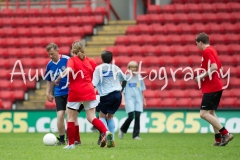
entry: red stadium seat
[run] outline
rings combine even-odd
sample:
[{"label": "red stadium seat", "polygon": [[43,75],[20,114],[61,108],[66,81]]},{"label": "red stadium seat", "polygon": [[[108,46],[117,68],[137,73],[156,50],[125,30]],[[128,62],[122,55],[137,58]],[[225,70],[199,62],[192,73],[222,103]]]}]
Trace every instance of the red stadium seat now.
[{"label": "red stadium seat", "polygon": [[149,6],[148,7],[148,11],[147,9],[148,14],[160,14],[161,12],[160,6],[158,5],[151,5]]},{"label": "red stadium seat", "polygon": [[61,17],[66,16],[66,9],[64,8],[57,8],[53,11],[53,15],[58,17],[56,19],[60,18]]},{"label": "red stadium seat", "polygon": [[131,35],[129,34],[134,35],[138,35],[139,33],[138,27],[136,26],[128,26],[126,32],[127,35]]},{"label": "red stadium seat", "polygon": [[[162,5],[161,12],[165,14],[166,13],[171,13],[171,14],[175,12],[174,6],[172,5],[164,5],[163,7]],[[157,14],[156,12],[155,14]]]},{"label": "red stadium seat", "polygon": [[230,23],[221,23],[221,25],[220,25],[223,30],[225,34],[235,33],[239,33],[238,32],[234,24]]},{"label": "red stadium seat", "polygon": [[96,7],[94,10],[94,14],[97,15],[106,16],[107,14],[106,8],[104,7]]},{"label": "red stadium seat", "polygon": [[57,27],[56,29],[57,35],[66,36],[70,36],[71,35],[71,31],[69,27]]},{"label": "red stadium seat", "polygon": [[53,16],[53,13],[51,8],[42,8],[40,12],[41,14],[40,15],[45,17],[49,17]]},{"label": "red stadium seat", "polygon": [[184,99],[188,98],[188,90],[174,89],[172,90],[171,91],[172,97],[177,99],[184,98],[186,98]]},{"label": "red stadium seat", "polygon": [[220,18],[221,22],[222,23],[227,22],[231,23],[235,23],[234,15],[233,15],[229,13],[219,12],[221,13],[217,13],[217,16]]},{"label": "red stadium seat", "polygon": [[[240,45],[238,44],[232,44],[228,45],[229,47],[229,51],[231,55],[235,54],[239,54],[240,52]],[[234,64],[236,64],[236,61],[234,61]],[[237,43],[237,42],[236,41],[236,43]],[[236,59],[235,58],[235,60],[236,60]]]},{"label": "red stadium seat", "polygon": [[[233,88],[235,89],[230,90],[232,94],[235,98],[240,99],[240,93],[238,88]],[[228,90],[224,90],[223,93],[229,90],[227,89]],[[231,97],[232,97],[232,96],[231,95]]]},{"label": "red stadium seat", "polygon": [[240,39],[240,36],[237,34],[226,34],[224,35],[226,43],[229,44],[238,43]]},{"label": "red stadium seat", "polygon": [[230,54],[229,51],[228,46],[220,44],[215,44],[214,47],[219,55],[225,55],[223,54],[228,55]]},{"label": "red stadium seat", "polygon": [[146,104],[148,108],[160,108],[161,106],[161,100],[156,98],[148,98],[150,99],[146,99]]},{"label": "red stadium seat", "polygon": [[176,108],[191,108],[191,99],[185,98],[180,98],[176,100]]},{"label": "red stadium seat", "polygon": [[68,23],[70,27],[78,27],[83,25],[83,23],[81,17],[77,16],[68,16],[67,21],[68,19]]},{"label": "red stadium seat", "polygon": [[92,16],[83,16],[82,18],[81,16],[82,22],[84,25],[88,25],[95,26],[96,25],[95,18]]},{"label": "red stadium seat", "polygon": [[176,99],[174,98],[166,98],[162,100],[161,103],[162,108],[175,108],[176,106]]},{"label": "red stadium seat", "polygon": [[56,109],[56,105],[55,101],[51,103],[52,102],[46,101],[45,104],[46,109]]},{"label": "red stadium seat", "polygon": [[55,18],[51,17],[47,16],[49,17],[45,17],[43,21],[42,19],[42,25],[45,26],[53,26],[51,27],[56,26]]},{"label": "red stadium seat", "polygon": [[137,24],[150,24],[150,21],[148,16],[144,15],[139,15],[137,18]]},{"label": "red stadium seat", "polygon": [[231,108],[232,107],[237,108],[238,104],[237,98],[225,98],[221,100],[222,107],[225,108]]},{"label": "red stadium seat", "polygon": [[200,108],[201,106],[202,98],[194,98],[191,100],[192,108]]},{"label": "red stadium seat", "polygon": [[0,14],[2,18],[3,17],[12,17],[14,13],[15,12],[11,9],[2,9]]},{"label": "red stadium seat", "polygon": [[200,5],[198,4],[188,3],[190,4],[186,4],[188,9],[189,13],[202,13],[202,9]]},{"label": "red stadium seat", "polygon": [[115,41],[115,45],[129,45],[129,40],[128,36],[117,36]]},{"label": "red stadium seat", "polygon": [[[155,35],[156,37],[159,33],[159,35],[165,34],[166,30],[165,32],[165,27],[164,27],[160,24],[152,24],[153,33],[157,35]],[[159,37],[159,36],[158,35],[158,37]]]},{"label": "red stadium seat", "polygon": [[216,11],[215,5],[214,5],[207,3],[201,3],[200,6],[202,10],[203,13],[207,13],[205,12],[210,13],[215,13]]},{"label": "red stadium seat", "polygon": [[175,14],[175,17],[178,24],[187,23],[191,23],[191,20],[190,22],[188,14],[182,13],[178,13],[180,14]]},{"label": "red stadium seat", "polygon": [[220,25],[216,23],[208,23],[208,27],[210,31],[211,34],[216,33],[220,34],[224,33],[224,30],[221,25]]},{"label": "red stadium seat", "polygon": [[236,2],[231,2],[226,5],[226,6],[230,8],[228,9],[232,12],[239,12],[240,8],[240,5],[238,1],[238,3]]},{"label": "red stadium seat", "polygon": [[204,12],[203,17],[206,23],[218,23],[222,22],[220,21],[220,17],[217,17],[219,16],[214,13],[205,13]]},{"label": "red stadium seat", "polygon": [[226,44],[225,38],[223,34],[211,34],[210,37],[210,44],[214,44],[212,45],[217,44]]},{"label": "red stadium seat", "polygon": [[164,24],[171,23],[177,23],[177,20],[175,16],[173,15],[175,14],[163,14],[163,22]]},{"label": "red stadium seat", "polygon": [[3,109],[10,110],[12,109],[12,101],[8,100],[4,100],[3,102],[2,100],[3,108]]},{"label": "red stadium seat", "polygon": [[45,23],[45,18],[44,20],[40,17],[29,17],[28,20],[28,24],[30,27],[32,26],[36,26],[39,27],[44,25],[42,24],[47,25],[49,24],[46,22]]},{"label": "red stadium seat", "polygon": [[145,55],[149,56],[153,56],[151,55],[155,56],[159,55],[159,52],[155,46],[149,45],[145,45],[142,47],[146,48],[144,49],[145,51]]},{"label": "red stadium seat", "polygon": [[131,51],[129,47],[122,45],[118,45],[120,46],[116,46],[116,50],[119,56],[120,55],[125,55],[129,56],[132,55]]},{"label": "red stadium seat", "polygon": [[189,15],[189,20],[190,22],[195,24],[196,23],[201,23],[203,26],[203,23],[206,23],[206,21],[203,16],[202,14],[197,13],[193,13]]},{"label": "red stadium seat", "polygon": [[93,14],[92,8],[90,7],[84,7],[80,9],[80,14],[82,15],[89,16]]},{"label": "red stadium seat", "polygon": [[151,98],[157,98],[156,93],[156,91],[152,90],[148,90],[148,89],[144,91],[144,96],[146,99]]},{"label": "red stadium seat", "polygon": [[183,4],[173,4],[174,10],[174,12],[178,14],[179,13],[188,13],[188,9],[187,5]]},{"label": "red stadium seat", "polygon": [[167,35],[168,34],[180,34],[181,33],[181,29],[177,26],[179,25],[169,24],[168,24],[164,25]]},{"label": "red stadium seat", "polygon": [[3,100],[8,100],[13,102],[15,100],[14,95],[12,91],[4,90],[5,91],[1,91],[0,94],[0,98]]},{"label": "red stadium seat", "polygon": [[[70,34],[73,35],[78,35],[79,37],[79,38],[84,36],[84,31],[82,27],[75,26],[71,26],[69,27],[70,29]],[[90,32],[91,27],[87,28],[88,30],[86,31]],[[92,33],[92,30],[91,31]]]},{"label": "red stadium seat", "polygon": [[140,47],[142,46],[136,45],[132,45],[128,47],[130,48],[128,49],[131,49],[131,54],[134,56],[140,55],[141,58],[143,58],[143,56],[145,53],[144,48]]},{"label": "red stadium seat", "polygon": [[216,12],[230,12],[231,10],[231,9],[228,4],[227,6],[225,3],[217,3],[213,4],[215,5]]},{"label": "red stadium seat", "polygon": [[36,17],[35,18],[39,16],[40,12],[39,14],[39,9],[35,8],[30,8],[27,10],[27,14],[30,18],[30,16]]},{"label": "red stadium seat", "polygon": [[222,97],[223,98],[230,98],[235,96],[234,93],[234,91],[229,89],[225,89],[227,90],[223,90]]},{"label": "red stadium seat", "polygon": [[56,26],[68,26],[69,25],[68,22],[68,18],[64,17],[56,17],[55,20]]},{"label": "red stadium seat", "polygon": [[[68,38],[70,39],[64,43],[69,43],[67,46],[66,44],[61,47],[59,47],[59,52],[62,54],[66,55],[70,55],[70,47],[69,47],[72,42],[69,40],[72,38]],[[45,62],[46,65],[47,64],[47,60],[45,58],[43,61],[43,66]]]},{"label": "red stadium seat", "polygon": [[[195,23],[193,24],[194,28],[194,29],[197,34],[202,32],[209,33],[210,31],[208,26],[201,23]],[[201,22],[201,20],[198,20],[198,22]]]},{"label": "red stadium seat", "polygon": [[[196,44],[194,45],[188,45],[186,48],[188,52],[189,55],[199,55],[201,53],[199,49],[197,48]],[[195,41],[195,40],[194,39],[194,41]],[[194,43],[194,42],[193,41],[193,43]]]},{"label": "red stadium seat", "polygon": [[130,45],[142,45],[143,43],[143,41],[141,37],[142,36],[130,35],[128,37]]},{"label": "red stadium seat", "polygon": [[152,15],[147,15],[149,18],[151,24],[155,24],[153,23],[157,24],[161,24],[159,23],[163,24],[164,22],[163,15],[159,14],[161,15],[157,14],[150,14]]},{"label": "red stadium seat", "polygon": [[[86,25],[82,27],[84,35],[92,35],[93,33],[93,27],[94,26]],[[81,33],[81,31],[78,32]]]},{"label": "red stadium seat", "polygon": [[155,36],[147,35],[141,35],[141,40],[142,38],[143,45],[157,45],[157,40]]},{"label": "red stadium seat", "polygon": [[151,25],[141,24],[139,25],[137,25],[139,33],[142,34],[149,34],[147,35],[152,34],[153,34],[153,31]]},{"label": "red stadium seat", "polygon": [[13,93],[16,100],[23,100],[24,98],[24,90],[15,90]]},{"label": "red stadium seat", "polygon": [[104,17],[100,15],[96,15],[92,18],[95,19],[95,24],[98,25],[103,25],[104,23]]},{"label": "red stadium seat", "polygon": [[66,12],[67,15],[70,16],[79,16],[80,15],[80,11],[79,8],[68,8]]}]

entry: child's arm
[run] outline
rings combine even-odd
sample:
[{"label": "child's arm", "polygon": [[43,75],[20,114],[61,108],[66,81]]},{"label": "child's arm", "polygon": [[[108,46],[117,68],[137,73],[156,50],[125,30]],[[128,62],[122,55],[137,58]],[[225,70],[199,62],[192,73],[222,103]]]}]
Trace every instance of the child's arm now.
[{"label": "child's arm", "polygon": [[122,101],[121,103],[124,107],[126,105],[125,100],[124,93],[122,93]]},{"label": "child's arm", "polygon": [[142,94],[143,104],[146,108],[147,103],[146,105],[146,100],[144,96],[144,91],[142,91]]}]

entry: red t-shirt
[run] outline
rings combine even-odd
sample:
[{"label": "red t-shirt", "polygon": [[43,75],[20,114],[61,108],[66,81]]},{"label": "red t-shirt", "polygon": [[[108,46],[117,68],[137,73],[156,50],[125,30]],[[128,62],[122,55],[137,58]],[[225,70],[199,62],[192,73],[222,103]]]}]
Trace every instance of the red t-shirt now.
[{"label": "red t-shirt", "polygon": [[[218,72],[216,73],[215,71],[212,75],[212,79],[210,80],[209,76],[205,77],[201,82],[201,86],[202,90],[203,93],[207,93],[216,92],[222,90],[223,85],[220,76],[220,70],[222,66],[222,65],[218,57],[218,55],[215,49],[210,46],[203,51],[202,56],[202,61],[201,68],[206,69],[204,70],[208,71],[208,63],[210,60],[210,64],[216,63],[218,68],[216,71]],[[219,73],[219,77],[218,75],[217,73]]]},{"label": "red t-shirt", "polygon": [[[68,59],[67,67],[71,67],[74,72],[74,75],[70,73],[69,76],[69,82],[70,82],[69,86],[68,101],[71,102],[78,102],[87,101],[96,100],[96,96],[92,82],[92,78],[94,70],[96,66],[96,64],[94,61],[87,57],[82,61],[78,56],[75,56]],[[75,75],[76,77],[73,76]],[[77,73],[78,71],[78,75]]]}]

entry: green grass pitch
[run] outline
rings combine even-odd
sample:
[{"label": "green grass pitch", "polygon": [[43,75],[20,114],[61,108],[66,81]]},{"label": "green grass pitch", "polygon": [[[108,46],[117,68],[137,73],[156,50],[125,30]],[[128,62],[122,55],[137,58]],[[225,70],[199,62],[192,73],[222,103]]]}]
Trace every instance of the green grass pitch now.
[{"label": "green grass pitch", "polygon": [[115,134],[116,144],[116,148],[101,148],[97,145],[98,133],[81,133],[82,145],[76,146],[75,150],[63,150],[63,146],[45,146],[42,141],[42,139],[45,133],[20,133],[0,134],[0,160],[73,160],[77,159],[86,160],[111,160],[109,159],[118,160],[162,160],[160,159],[168,160],[205,160],[217,160],[221,159],[228,160],[240,160],[240,134],[234,134],[234,139],[226,147],[212,147],[213,139],[213,134],[171,134],[167,133],[157,134],[141,134],[142,141],[132,140],[130,133],[124,135],[124,139],[120,139],[117,137],[117,133]]}]

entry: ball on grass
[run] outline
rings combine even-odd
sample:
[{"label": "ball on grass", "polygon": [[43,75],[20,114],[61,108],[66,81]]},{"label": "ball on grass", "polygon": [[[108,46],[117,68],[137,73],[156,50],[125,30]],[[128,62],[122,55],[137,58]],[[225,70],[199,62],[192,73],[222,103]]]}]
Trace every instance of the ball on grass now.
[{"label": "ball on grass", "polygon": [[47,133],[43,138],[43,143],[48,146],[52,146],[56,144],[57,140],[56,136],[55,135],[51,133]]}]

